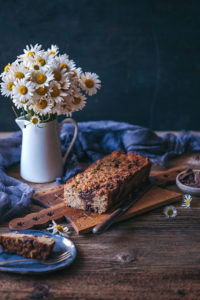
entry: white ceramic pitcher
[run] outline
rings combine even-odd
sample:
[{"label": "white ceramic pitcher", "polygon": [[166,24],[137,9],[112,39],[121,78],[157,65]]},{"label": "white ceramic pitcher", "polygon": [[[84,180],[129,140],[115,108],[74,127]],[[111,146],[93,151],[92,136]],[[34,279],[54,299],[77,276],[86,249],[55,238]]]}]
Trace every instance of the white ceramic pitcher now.
[{"label": "white ceramic pitcher", "polygon": [[[77,137],[78,133],[78,126],[76,122],[72,119],[68,118],[62,121],[61,124],[58,124],[57,119],[46,123],[40,124],[36,126],[29,121],[25,120],[23,116],[16,119],[16,122],[22,131],[22,149],[21,153],[20,174],[22,178],[30,182],[39,183],[43,183],[53,181],[58,177],[62,176],[63,172],[63,167],[65,163],[67,157]],[[74,124],[75,128],[73,138],[70,145],[63,158],[62,159],[61,150],[59,136],[62,125],[69,122]]]}]

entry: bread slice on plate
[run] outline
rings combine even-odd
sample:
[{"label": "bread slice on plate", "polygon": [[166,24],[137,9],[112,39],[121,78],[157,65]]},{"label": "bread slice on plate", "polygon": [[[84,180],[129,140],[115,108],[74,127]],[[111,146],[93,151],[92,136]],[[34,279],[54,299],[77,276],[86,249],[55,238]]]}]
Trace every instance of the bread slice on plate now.
[{"label": "bread slice on plate", "polygon": [[1,247],[3,251],[10,253],[17,254],[27,258],[31,258],[44,260],[48,258],[55,243],[54,239],[51,238],[45,235],[41,236],[37,236],[29,234],[21,234],[17,232],[13,233],[6,233],[0,234],[0,247]]},{"label": "bread slice on plate", "polygon": [[93,164],[83,172],[78,174],[66,182],[64,189],[64,197],[66,205],[77,209],[81,209],[99,213],[104,213],[112,207],[124,201],[129,194],[144,185],[149,176],[151,165],[149,159],[138,154],[132,153],[125,154],[122,150],[117,150]]}]

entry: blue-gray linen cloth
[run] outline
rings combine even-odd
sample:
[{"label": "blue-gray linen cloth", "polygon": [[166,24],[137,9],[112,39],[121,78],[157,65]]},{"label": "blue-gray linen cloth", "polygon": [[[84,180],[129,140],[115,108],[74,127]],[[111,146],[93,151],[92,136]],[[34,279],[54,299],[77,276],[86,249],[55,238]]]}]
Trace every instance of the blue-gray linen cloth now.
[{"label": "blue-gray linen cloth", "polygon": [[[158,164],[163,165],[167,164],[168,159],[186,152],[200,151],[200,135],[189,132],[180,133],[178,136],[169,133],[161,136],[156,135],[152,130],[138,126],[120,122],[108,121],[98,121],[94,122],[83,122],[79,123],[79,134],[71,153],[66,163],[65,172],[62,178],[57,178],[57,183],[61,184],[74,175],[82,170],[80,162],[85,161],[91,163],[117,149],[121,149],[127,152],[135,152],[143,155],[149,157],[152,162]],[[21,132],[16,132],[11,137],[5,138],[0,140],[0,222],[6,221],[14,217],[25,214],[29,210],[30,204],[30,199],[33,193],[33,189],[28,185],[6,175],[4,171],[6,168],[20,161],[21,143],[22,137]],[[60,138],[63,155],[69,144],[73,134],[74,128],[72,124],[63,124]]]}]

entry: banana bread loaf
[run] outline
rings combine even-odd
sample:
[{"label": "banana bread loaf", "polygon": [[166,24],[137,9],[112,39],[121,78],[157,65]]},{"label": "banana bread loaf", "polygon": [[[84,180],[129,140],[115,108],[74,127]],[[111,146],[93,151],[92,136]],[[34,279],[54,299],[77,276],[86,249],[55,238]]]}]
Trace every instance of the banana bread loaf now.
[{"label": "banana bread loaf", "polygon": [[94,163],[83,172],[78,174],[66,182],[64,189],[64,196],[67,207],[68,206],[79,209],[87,210],[92,212],[103,213],[124,200],[128,194],[141,187],[148,179],[151,165],[148,159],[138,154],[132,153],[125,154],[122,150],[117,150],[95,163]]}]

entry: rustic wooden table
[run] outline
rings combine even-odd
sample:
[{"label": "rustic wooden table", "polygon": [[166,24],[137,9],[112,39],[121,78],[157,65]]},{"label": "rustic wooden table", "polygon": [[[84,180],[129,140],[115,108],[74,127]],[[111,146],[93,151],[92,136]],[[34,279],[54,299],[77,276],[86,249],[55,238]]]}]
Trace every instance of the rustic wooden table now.
[{"label": "rustic wooden table", "polygon": [[[48,275],[36,276],[25,276],[14,274],[8,274],[0,272],[0,299],[71,299],[143,299],[165,299],[169,300],[176,299],[200,299],[200,207],[200,202],[199,198],[194,198],[189,209],[181,207],[181,202],[175,204],[179,215],[173,219],[167,219],[163,214],[163,208],[159,209],[117,224],[104,234],[96,236],[91,233],[83,236],[78,236],[74,233],[71,237],[78,249],[78,256],[73,265],[66,269]],[[189,166],[188,159],[191,155],[185,155],[171,161],[171,166]],[[19,166],[8,170],[9,175],[19,178]],[[37,191],[54,185],[55,183],[34,186]],[[8,232],[8,224],[2,224],[0,228],[0,232]],[[153,167],[153,173],[164,169],[159,167]],[[8,134],[0,134],[1,138]],[[176,186],[170,188],[176,190]]]}]

